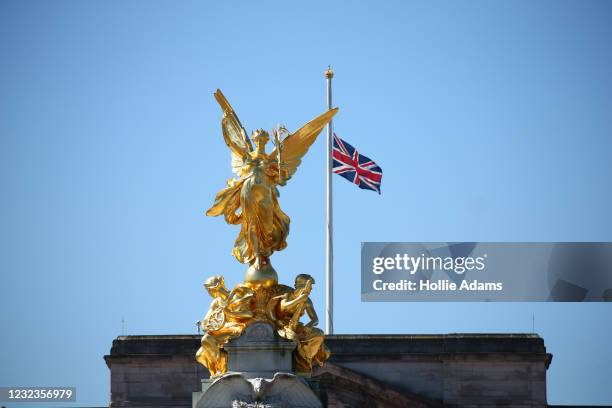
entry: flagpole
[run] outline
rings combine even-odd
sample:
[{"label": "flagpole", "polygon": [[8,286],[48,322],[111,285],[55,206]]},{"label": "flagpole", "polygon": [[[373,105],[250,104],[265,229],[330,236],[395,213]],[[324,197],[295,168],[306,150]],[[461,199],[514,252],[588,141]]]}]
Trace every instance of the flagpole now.
[{"label": "flagpole", "polygon": [[[333,335],[333,220],[332,197],[332,183],[333,161],[332,153],[333,145],[333,138],[332,121],[330,120],[327,126],[327,185],[326,202],[327,206],[326,213],[327,217],[326,240],[326,335]],[[328,109],[332,109],[332,93],[331,84],[334,73],[329,65],[325,73],[327,89],[327,105]]]}]

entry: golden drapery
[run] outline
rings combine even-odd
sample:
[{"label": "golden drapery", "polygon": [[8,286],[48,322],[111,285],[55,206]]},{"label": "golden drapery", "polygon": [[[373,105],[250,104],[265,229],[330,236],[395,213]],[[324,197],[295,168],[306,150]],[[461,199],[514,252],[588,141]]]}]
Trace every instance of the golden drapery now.
[{"label": "golden drapery", "polygon": [[241,229],[234,246],[233,253],[237,260],[243,263],[252,263],[257,256],[269,257],[274,251],[280,251],[287,246],[286,239],[289,232],[290,219],[280,208],[276,186],[278,179],[278,164],[264,154],[248,157],[238,179],[233,179],[228,182],[228,186],[217,194],[214,205],[205,213],[211,216],[224,215],[226,221],[231,224],[241,224]]}]

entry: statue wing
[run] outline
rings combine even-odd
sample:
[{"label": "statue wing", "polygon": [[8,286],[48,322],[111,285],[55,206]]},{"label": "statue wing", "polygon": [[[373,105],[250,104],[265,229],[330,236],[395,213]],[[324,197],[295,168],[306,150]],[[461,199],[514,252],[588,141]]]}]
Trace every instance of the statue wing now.
[{"label": "statue wing", "polygon": [[225,142],[231,151],[232,161],[232,171],[237,174],[244,163],[247,154],[253,150],[252,145],[243,126],[241,124],[235,112],[221,91],[218,88],[214,95],[217,101],[223,110],[222,123],[222,131]]},{"label": "statue wing", "polygon": [[[322,130],[330,121],[334,115],[338,112],[338,108],[334,108],[320,115],[306,124],[298,130],[286,137],[281,146],[281,168],[287,173],[279,183],[281,185],[285,185],[287,180],[291,178],[296,171],[300,163],[302,158],[307,152],[309,148],[314,142]],[[275,148],[270,155],[271,159],[278,160],[278,148]]]}]

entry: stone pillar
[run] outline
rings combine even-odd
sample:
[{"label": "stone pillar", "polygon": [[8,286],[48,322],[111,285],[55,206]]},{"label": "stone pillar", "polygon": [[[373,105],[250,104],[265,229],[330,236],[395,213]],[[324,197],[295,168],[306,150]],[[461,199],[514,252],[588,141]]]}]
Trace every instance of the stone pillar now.
[{"label": "stone pillar", "polygon": [[275,373],[280,372],[292,373],[292,354],[297,345],[293,342],[286,340],[277,335],[275,329],[271,324],[263,322],[256,322],[247,327],[243,335],[227,343],[224,347],[228,354],[228,372],[235,372],[240,373],[247,378],[273,378]]},{"label": "stone pillar", "polygon": [[322,408],[322,404],[305,380],[292,374],[292,354],[297,345],[293,342],[281,338],[271,324],[264,322],[257,322],[248,326],[241,336],[228,342],[224,347],[228,354],[228,373],[216,379],[202,379],[202,392],[193,393],[193,408],[245,408],[249,407],[266,408]]}]

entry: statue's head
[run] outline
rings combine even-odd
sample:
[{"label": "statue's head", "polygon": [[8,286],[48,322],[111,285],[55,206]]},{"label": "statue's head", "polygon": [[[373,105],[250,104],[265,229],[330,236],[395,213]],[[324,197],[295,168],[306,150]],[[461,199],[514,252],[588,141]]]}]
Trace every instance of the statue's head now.
[{"label": "statue's head", "polygon": [[265,147],[266,143],[270,140],[269,133],[262,129],[257,129],[252,132],[251,138],[254,142],[257,147]]},{"label": "statue's head", "polygon": [[308,282],[310,281],[312,285],[316,284],[314,279],[311,275],[305,274],[300,274],[296,276],[295,281],[295,288],[297,289],[305,287]]},{"label": "statue's head", "polygon": [[219,276],[214,276],[210,277],[205,281],[204,286],[208,292],[212,295],[213,295],[218,292],[221,288],[225,288],[224,280],[223,276],[217,275]]}]

